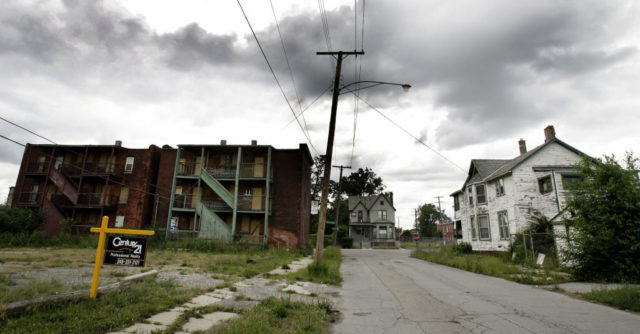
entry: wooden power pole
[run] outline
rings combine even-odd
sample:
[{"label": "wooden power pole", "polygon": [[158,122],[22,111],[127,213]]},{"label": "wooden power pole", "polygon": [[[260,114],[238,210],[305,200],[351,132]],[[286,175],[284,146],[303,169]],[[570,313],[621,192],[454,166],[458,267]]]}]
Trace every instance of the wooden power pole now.
[{"label": "wooden power pole", "polygon": [[330,52],[317,52],[317,55],[326,55],[337,56],[336,69],[333,87],[333,91],[331,111],[327,146],[325,154],[324,177],[322,184],[322,192],[320,206],[316,246],[315,263],[320,265],[322,261],[322,254],[324,243],[324,231],[326,224],[326,215],[331,168],[335,128],[338,99],[340,92],[340,77],[342,61],[344,55],[363,55],[365,51],[352,51],[350,52],[340,51]]}]

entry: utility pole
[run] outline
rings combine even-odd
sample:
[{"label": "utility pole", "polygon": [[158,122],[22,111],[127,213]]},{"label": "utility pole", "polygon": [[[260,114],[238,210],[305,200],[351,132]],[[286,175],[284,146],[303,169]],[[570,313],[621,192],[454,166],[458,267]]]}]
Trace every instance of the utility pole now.
[{"label": "utility pole", "polygon": [[435,196],[434,199],[435,197],[438,201],[438,208],[439,212],[442,212],[441,207],[440,197],[441,198],[444,196]]},{"label": "utility pole", "polygon": [[332,166],[332,167],[341,169],[340,170],[339,178],[338,191],[337,197],[336,199],[337,205],[335,213],[335,229],[333,233],[333,244],[337,246],[338,233],[340,210],[341,188],[341,183],[342,179],[343,169],[351,169],[351,166],[345,166],[341,165],[337,166]]},{"label": "utility pole", "polygon": [[419,209],[417,208],[415,209],[414,210],[414,227],[416,231],[417,234],[418,232],[418,211]]},{"label": "utility pole", "polygon": [[363,55],[365,51],[354,51],[348,52],[343,51],[329,52],[317,52],[317,55],[329,55],[333,56],[337,55],[336,69],[333,87],[333,91],[331,111],[327,147],[325,154],[324,179],[323,179],[317,236],[316,245],[315,263],[318,265],[322,262],[322,253],[324,244],[324,231],[326,223],[326,213],[328,198],[329,183],[330,179],[334,137],[338,99],[340,92],[340,77],[342,61],[344,55]]}]

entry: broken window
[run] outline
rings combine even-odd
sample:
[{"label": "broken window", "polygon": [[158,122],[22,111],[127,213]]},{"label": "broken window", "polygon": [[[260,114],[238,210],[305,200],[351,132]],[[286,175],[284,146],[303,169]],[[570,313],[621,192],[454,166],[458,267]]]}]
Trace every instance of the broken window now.
[{"label": "broken window", "polygon": [[505,194],[504,185],[504,180],[505,179],[501,178],[496,181],[496,196],[502,196]]},{"label": "broken window", "polygon": [[552,187],[551,176],[547,176],[542,178],[538,179],[539,190],[541,194],[545,194],[550,192],[554,189]]},{"label": "broken window", "polygon": [[132,156],[127,156],[126,159],[124,169],[124,173],[130,174],[132,172],[134,164],[134,157]]},{"label": "broken window", "polygon": [[460,204],[458,195],[453,196],[454,198],[454,210],[456,210],[456,211],[460,209]]},{"label": "broken window", "polygon": [[479,204],[486,204],[487,202],[486,197],[485,186],[484,184],[480,184],[475,186],[476,194],[476,203]]}]

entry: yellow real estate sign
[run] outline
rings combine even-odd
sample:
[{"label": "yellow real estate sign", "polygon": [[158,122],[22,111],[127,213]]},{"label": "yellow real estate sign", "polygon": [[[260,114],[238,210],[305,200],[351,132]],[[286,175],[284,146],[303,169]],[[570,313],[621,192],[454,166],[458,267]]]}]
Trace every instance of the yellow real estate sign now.
[{"label": "yellow real estate sign", "polygon": [[102,265],[106,238],[107,234],[117,234],[140,235],[152,236],[156,233],[153,231],[112,228],[108,228],[108,217],[104,216],[102,219],[101,227],[91,228],[90,231],[95,233],[99,233],[99,238],[93,275],[92,284],[90,292],[90,298],[96,298],[101,268]]}]

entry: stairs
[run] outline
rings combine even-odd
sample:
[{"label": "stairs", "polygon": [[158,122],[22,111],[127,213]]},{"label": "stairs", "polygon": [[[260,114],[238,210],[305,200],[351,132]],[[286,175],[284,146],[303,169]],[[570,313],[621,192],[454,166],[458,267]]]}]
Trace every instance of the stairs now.
[{"label": "stairs", "polygon": [[201,169],[201,179],[221,198],[229,207],[234,208],[234,198],[232,194],[217,180],[212,176],[205,169]]},{"label": "stairs", "polygon": [[212,239],[217,239],[225,241],[232,241],[232,233],[231,229],[214,211],[210,209],[199,200],[196,205],[196,211],[200,218],[201,225],[199,233],[199,238]]},{"label": "stairs", "polygon": [[76,185],[59,171],[59,170],[54,168],[50,168],[48,177],[69,200],[75,205],[77,205],[78,201],[79,194]]}]

